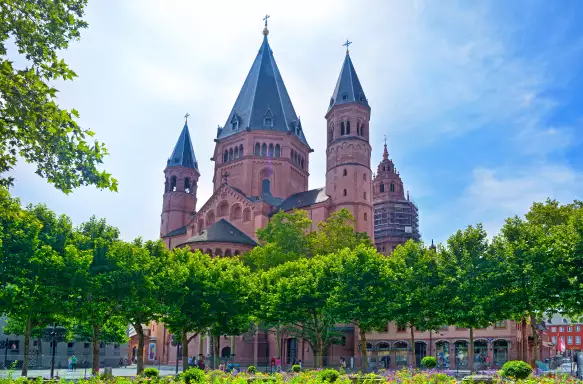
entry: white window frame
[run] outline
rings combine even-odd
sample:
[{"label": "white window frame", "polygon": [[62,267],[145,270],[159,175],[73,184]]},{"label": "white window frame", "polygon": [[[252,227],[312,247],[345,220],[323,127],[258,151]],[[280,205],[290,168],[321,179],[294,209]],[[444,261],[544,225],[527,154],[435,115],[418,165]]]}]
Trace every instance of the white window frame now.
[{"label": "white window frame", "polygon": [[573,340],[572,336],[568,336],[567,339],[567,344],[573,345],[571,344],[573,344]]}]

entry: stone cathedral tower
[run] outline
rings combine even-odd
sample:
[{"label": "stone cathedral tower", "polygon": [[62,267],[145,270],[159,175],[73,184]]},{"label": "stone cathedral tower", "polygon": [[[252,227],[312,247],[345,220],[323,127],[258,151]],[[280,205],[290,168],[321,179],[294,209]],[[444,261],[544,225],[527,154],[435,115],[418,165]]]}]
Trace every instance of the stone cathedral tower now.
[{"label": "stone cathedral tower", "polygon": [[360,232],[367,232],[372,240],[373,233],[372,184],[370,163],[371,153],[371,147],[369,143],[369,134],[370,108],[347,49],[345,59],[325,117],[327,121],[326,180],[326,193],[331,199],[330,211],[335,211],[345,208],[352,212],[356,220],[356,230]]}]

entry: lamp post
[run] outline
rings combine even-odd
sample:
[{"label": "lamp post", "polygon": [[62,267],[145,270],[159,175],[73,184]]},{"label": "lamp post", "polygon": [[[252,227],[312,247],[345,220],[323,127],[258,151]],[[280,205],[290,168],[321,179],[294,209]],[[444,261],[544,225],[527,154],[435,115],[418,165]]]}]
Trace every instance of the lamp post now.
[{"label": "lamp post", "polygon": [[53,325],[54,326],[45,328],[43,332],[43,340],[52,342],[52,346],[51,355],[52,353],[51,362],[51,370],[50,377],[53,378],[54,376],[54,367],[55,363],[56,347],[57,343],[64,341],[64,337],[66,330],[64,327],[57,327],[55,322]]},{"label": "lamp post", "polygon": [[172,335],[172,338],[171,345],[176,347],[176,361],[175,374],[178,375],[179,365],[180,348],[181,344],[178,337],[175,336],[177,335]]}]

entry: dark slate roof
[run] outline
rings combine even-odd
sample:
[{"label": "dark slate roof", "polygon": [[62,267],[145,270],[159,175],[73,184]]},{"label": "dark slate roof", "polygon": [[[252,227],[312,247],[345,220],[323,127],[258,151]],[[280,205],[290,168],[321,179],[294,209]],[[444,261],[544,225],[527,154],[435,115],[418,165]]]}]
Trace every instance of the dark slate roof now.
[{"label": "dark slate roof", "polygon": [[226,220],[222,219],[202,231],[202,233],[194,236],[185,241],[184,244],[189,243],[214,242],[222,242],[244,244],[254,246],[258,244],[255,241],[237,228]]},{"label": "dark slate roof", "polygon": [[186,226],[183,226],[167,233],[166,235],[162,236],[162,238],[164,238],[182,235],[186,234],[187,231]]},{"label": "dark slate roof", "polygon": [[365,95],[351,60],[349,53],[347,52],[337,83],[330,102],[329,109],[336,105],[346,104],[348,103],[357,102],[368,107],[369,107],[368,102]]},{"label": "dark slate roof", "polygon": [[192,143],[187,124],[186,122],[171,155],[167,162],[167,166],[181,166],[198,170],[198,164],[194,153]]},{"label": "dark slate roof", "polygon": [[[262,44],[232,109],[223,128],[218,128],[217,139],[222,139],[245,129],[269,131],[292,132],[303,142],[308,145],[302,129],[300,121],[295,111],[276,63],[266,35]],[[272,126],[266,126],[266,117],[271,118]]]},{"label": "dark slate roof", "polygon": [[291,210],[295,208],[300,208],[305,207],[325,201],[329,198],[326,194],[325,188],[320,188],[297,193],[289,197],[285,200],[277,207],[277,211],[281,210],[286,211]]}]

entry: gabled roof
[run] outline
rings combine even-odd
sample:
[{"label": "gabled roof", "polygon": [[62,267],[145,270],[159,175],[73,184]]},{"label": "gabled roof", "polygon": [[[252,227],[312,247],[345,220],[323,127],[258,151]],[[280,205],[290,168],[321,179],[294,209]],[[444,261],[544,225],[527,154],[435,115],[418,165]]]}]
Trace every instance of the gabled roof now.
[{"label": "gabled roof", "polygon": [[297,193],[289,197],[285,200],[276,208],[276,212],[280,210],[287,211],[292,209],[305,207],[325,201],[329,199],[329,197],[326,193],[325,188],[320,188]]},{"label": "gabled roof", "polygon": [[347,51],[338,80],[329,105],[329,111],[333,106],[356,102],[365,106],[369,107],[368,102],[353,65],[348,51]]},{"label": "gabled roof", "polygon": [[176,236],[183,235],[187,233],[187,231],[186,226],[184,226],[173,230],[162,236],[162,238],[166,238]]},{"label": "gabled roof", "polygon": [[181,166],[198,170],[198,166],[194,152],[187,124],[186,122],[171,155],[167,162],[167,166]]},{"label": "gabled roof", "polygon": [[218,128],[217,139],[221,139],[246,129],[269,131],[290,132],[300,139],[299,140],[308,145],[302,129],[300,121],[295,111],[276,63],[266,35],[262,44],[230,113],[223,128]]},{"label": "gabled roof", "polygon": [[237,228],[226,220],[222,219],[202,231],[202,233],[194,236],[185,241],[183,244],[209,242],[223,242],[249,245],[254,246],[258,244],[255,241]]}]

